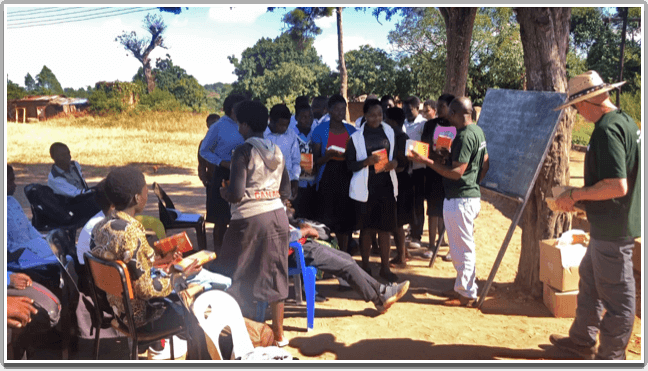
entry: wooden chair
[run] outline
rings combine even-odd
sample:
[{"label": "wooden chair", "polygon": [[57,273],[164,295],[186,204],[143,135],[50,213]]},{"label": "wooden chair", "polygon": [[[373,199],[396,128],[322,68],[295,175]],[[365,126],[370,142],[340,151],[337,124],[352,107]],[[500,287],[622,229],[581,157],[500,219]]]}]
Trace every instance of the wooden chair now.
[{"label": "wooden chair", "polygon": [[182,213],[175,209],[173,202],[171,200],[161,187],[155,181],[152,186],[155,194],[158,200],[159,216],[165,229],[179,229],[194,228],[197,236],[199,249],[203,251],[206,247],[206,238],[205,221],[203,216],[198,214],[190,214]]},{"label": "wooden chair", "polygon": [[163,339],[170,339],[170,352],[173,360],[174,352],[173,336],[184,332],[189,340],[185,325],[181,325],[165,330],[148,332],[135,329],[133,310],[130,302],[134,298],[132,285],[129,273],[125,264],[120,261],[110,261],[97,258],[86,251],[84,258],[91,274],[93,285],[91,285],[96,317],[98,326],[96,325],[94,357],[98,359],[102,315],[97,295],[97,289],[118,297],[122,297],[126,318],[126,323],[120,319],[117,314],[113,313],[112,327],[132,340],[131,359],[138,360],[138,343],[157,341]]}]

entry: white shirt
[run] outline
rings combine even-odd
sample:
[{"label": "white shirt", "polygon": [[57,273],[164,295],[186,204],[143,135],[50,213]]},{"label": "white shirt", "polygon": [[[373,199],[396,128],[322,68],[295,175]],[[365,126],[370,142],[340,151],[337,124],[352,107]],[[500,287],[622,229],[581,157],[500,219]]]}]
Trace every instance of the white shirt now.
[{"label": "white shirt", "polygon": [[[421,137],[425,122],[428,121],[419,114],[412,122],[406,120],[403,126],[403,131],[408,135],[411,140],[421,141]],[[413,161],[412,168],[413,170],[425,168],[425,165]]]},{"label": "white shirt", "polygon": [[90,252],[90,243],[91,239],[92,231],[96,224],[100,221],[105,217],[103,211],[101,211],[94,215],[85,225],[79,235],[77,245],[77,257],[80,263],[81,264],[85,264],[83,254],[86,252]]}]

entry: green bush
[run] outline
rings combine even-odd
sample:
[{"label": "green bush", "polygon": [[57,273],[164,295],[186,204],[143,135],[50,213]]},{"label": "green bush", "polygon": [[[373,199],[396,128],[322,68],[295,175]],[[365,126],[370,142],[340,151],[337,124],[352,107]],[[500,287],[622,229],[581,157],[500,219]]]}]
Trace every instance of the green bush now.
[{"label": "green bush", "polygon": [[97,89],[91,94],[89,98],[90,110],[95,113],[105,114],[109,114],[120,113],[124,111],[125,107],[121,100],[112,92],[105,93],[107,92],[101,89]]},{"label": "green bush", "polygon": [[156,88],[151,94],[142,94],[138,107],[138,111],[183,111],[187,109],[179,102],[177,100],[173,94],[168,91],[159,89]]}]

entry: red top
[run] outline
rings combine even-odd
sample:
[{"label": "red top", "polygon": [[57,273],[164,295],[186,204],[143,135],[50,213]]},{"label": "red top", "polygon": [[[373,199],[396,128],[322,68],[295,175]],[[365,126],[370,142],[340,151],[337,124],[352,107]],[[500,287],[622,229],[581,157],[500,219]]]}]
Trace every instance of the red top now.
[{"label": "red top", "polygon": [[[340,134],[333,134],[333,133],[329,131],[328,141],[327,144],[326,148],[328,149],[330,146],[335,145],[346,149],[346,144],[349,138],[349,134],[345,129],[344,133]],[[335,160],[342,161],[346,159],[343,157],[333,157],[332,160]]]}]

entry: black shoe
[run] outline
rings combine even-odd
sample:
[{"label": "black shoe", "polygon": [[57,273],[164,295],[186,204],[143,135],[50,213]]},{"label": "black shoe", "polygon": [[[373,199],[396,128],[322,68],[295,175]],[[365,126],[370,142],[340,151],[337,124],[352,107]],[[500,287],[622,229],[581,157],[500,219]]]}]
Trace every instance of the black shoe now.
[{"label": "black shoe", "polygon": [[550,342],[555,346],[560,349],[577,355],[585,359],[590,360],[594,359],[596,352],[595,346],[586,346],[575,344],[570,337],[553,334],[550,337]]},{"label": "black shoe", "polygon": [[380,304],[375,304],[377,310],[381,313],[385,312],[396,302],[405,295],[409,288],[410,282],[407,280],[399,284],[393,283],[385,286],[384,292],[380,297]]},{"label": "black shoe", "polygon": [[384,273],[382,270],[379,274],[379,276],[385,279],[391,283],[398,281],[398,276],[392,272]]}]

